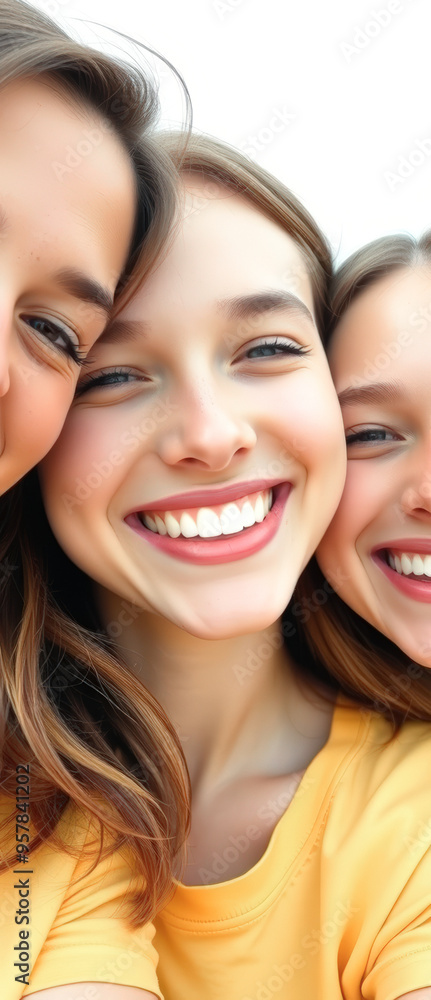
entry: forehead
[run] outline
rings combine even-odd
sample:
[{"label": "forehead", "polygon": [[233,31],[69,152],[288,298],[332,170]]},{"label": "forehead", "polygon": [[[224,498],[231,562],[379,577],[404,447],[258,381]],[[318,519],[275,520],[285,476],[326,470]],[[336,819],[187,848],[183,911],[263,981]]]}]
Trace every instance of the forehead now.
[{"label": "forehead", "polygon": [[123,311],[127,318],[138,318],[142,308],[151,309],[153,304],[165,308],[180,297],[183,307],[189,300],[196,307],[204,308],[216,300],[277,288],[297,294],[313,313],[313,298],[307,265],[296,243],[282,227],[264,215],[247,199],[230,191],[217,182],[186,176],[180,190],[180,216],[169,251],[155,273],[147,280],[133,302]]},{"label": "forehead", "polygon": [[107,231],[107,206],[121,202],[127,210],[132,209],[135,197],[135,180],[129,157],[116,136],[111,133],[97,111],[87,107],[72,96],[65,95],[61,87],[47,78],[33,79],[15,80],[0,90],[0,202],[11,224],[7,235],[31,246],[35,253],[46,252],[61,234],[69,233],[73,225],[85,256],[86,244],[82,234],[91,232],[90,241],[105,235],[111,240],[111,233]]},{"label": "forehead", "polygon": [[431,364],[431,266],[420,266],[413,268],[402,268],[377,281],[358,295],[347,309],[335,330],[329,346],[328,355],[332,373],[338,389],[352,381],[380,381],[383,373],[392,374],[423,366],[423,351],[427,353]]}]

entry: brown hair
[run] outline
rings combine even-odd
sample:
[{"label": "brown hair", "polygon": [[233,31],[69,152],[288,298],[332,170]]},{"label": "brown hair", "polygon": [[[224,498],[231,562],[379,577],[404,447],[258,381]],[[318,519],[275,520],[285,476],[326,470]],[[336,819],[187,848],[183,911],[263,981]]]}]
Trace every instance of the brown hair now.
[{"label": "brown hair", "polygon": [[[175,203],[173,177],[169,162],[154,137],[159,108],[156,91],[139,66],[115,60],[72,39],[46,16],[21,0],[0,0],[0,88],[17,79],[40,76],[50,78],[84,105],[92,107],[114,132],[130,156],[137,182],[138,203],[135,227],[128,263],[119,287],[124,286],[127,277],[127,295],[132,295],[137,283],[158,257],[168,235]],[[136,277],[133,271],[133,265],[137,265]]]},{"label": "brown hair", "polygon": [[[131,917],[136,923],[149,919],[171,890],[173,868],[186,835],[188,822],[188,780],[179,740],[160,707],[130,672],[93,635],[78,628],[53,602],[49,595],[41,556],[37,555],[31,528],[33,505],[25,509],[25,491],[20,483],[0,499],[1,532],[0,537],[0,762],[3,794],[14,796],[16,764],[26,762],[31,767],[31,817],[35,832],[32,850],[50,837],[66,850],[74,847],[60,842],[56,828],[69,799],[98,822],[102,832],[95,855],[126,845],[133,850],[135,874],[141,877],[141,888],[132,901]],[[150,133],[159,107],[153,90],[143,73],[75,42],[45,16],[19,0],[0,0],[0,86],[22,77],[47,76],[104,117],[128,151],[137,177],[138,207],[136,227],[119,302],[127,298],[161,253],[170,229],[175,203],[172,165]],[[9,851],[11,840],[4,838]]]},{"label": "brown hair", "polygon": [[[431,671],[410,660],[398,647],[348,607],[326,582],[314,557],[300,579],[294,597],[297,609],[308,610],[306,623],[297,627],[303,634],[312,657],[310,667],[314,673],[328,671],[344,691],[366,705],[390,717],[398,724],[405,718],[431,721]],[[341,318],[358,295],[376,281],[395,271],[431,263],[431,231],[427,231],[419,241],[408,235],[387,236],[372,242],[356,252],[344,262],[334,277],[331,296],[332,316],[327,333],[328,342]],[[312,603],[315,594],[324,594],[323,604]]]}]

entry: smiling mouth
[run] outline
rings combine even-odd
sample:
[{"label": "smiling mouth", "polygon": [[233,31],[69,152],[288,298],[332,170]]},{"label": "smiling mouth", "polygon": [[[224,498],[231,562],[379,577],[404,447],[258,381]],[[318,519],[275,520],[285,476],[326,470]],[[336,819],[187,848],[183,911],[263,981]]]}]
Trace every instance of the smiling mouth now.
[{"label": "smiling mouth", "polygon": [[376,553],[379,558],[396,573],[400,576],[407,578],[413,581],[422,582],[431,584],[431,554],[420,554],[413,551],[405,551],[390,549],[384,549]]},{"label": "smiling mouth", "polygon": [[138,517],[143,526],[155,534],[184,539],[200,538],[206,540],[241,534],[254,525],[263,522],[273,505],[273,489],[264,489],[228,503],[217,505],[178,509],[173,512],[169,510],[163,511],[155,511],[149,510],[137,512]]}]

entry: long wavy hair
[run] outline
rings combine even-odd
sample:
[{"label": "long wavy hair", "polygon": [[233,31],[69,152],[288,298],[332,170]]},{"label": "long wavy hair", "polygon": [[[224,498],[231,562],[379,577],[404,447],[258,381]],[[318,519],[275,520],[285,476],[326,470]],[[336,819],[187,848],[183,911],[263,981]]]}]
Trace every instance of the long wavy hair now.
[{"label": "long wavy hair", "polygon": [[[101,834],[90,857],[95,865],[100,854],[126,845],[133,850],[135,873],[141,876],[142,889],[130,899],[130,919],[137,923],[147,920],[164,901],[172,885],[172,874],[187,833],[189,788],[182,751],[175,733],[157,702],[97,638],[77,626],[52,600],[32,530],[33,506],[26,508],[24,487],[20,483],[0,499],[0,763],[2,796],[14,796],[16,765],[25,762],[31,768],[31,817],[34,832],[33,851],[49,837],[65,850],[74,847],[59,840],[58,821],[71,801],[98,822]],[[104,118],[129,153],[137,179],[138,203],[135,230],[117,302],[118,307],[126,301],[164,250],[175,210],[175,170],[153,134],[159,108],[157,96],[144,72],[75,42],[44,15],[19,0],[0,0],[0,87],[19,78],[46,77]],[[0,871],[12,862],[8,824],[4,824]]]},{"label": "long wavy hair", "polygon": [[[311,670],[321,676],[330,675],[340,688],[365,706],[384,714],[398,725],[407,718],[431,721],[431,671],[412,661],[392,642],[353,611],[331,588],[313,558],[300,579],[288,615],[289,623],[296,631]],[[387,275],[398,270],[431,264],[431,231],[427,231],[418,241],[407,235],[388,236],[372,242],[353,254],[336,272],[331,291],[331,318],[326,331],[327,344],[339,321],[359,294],[368,287]]]}]

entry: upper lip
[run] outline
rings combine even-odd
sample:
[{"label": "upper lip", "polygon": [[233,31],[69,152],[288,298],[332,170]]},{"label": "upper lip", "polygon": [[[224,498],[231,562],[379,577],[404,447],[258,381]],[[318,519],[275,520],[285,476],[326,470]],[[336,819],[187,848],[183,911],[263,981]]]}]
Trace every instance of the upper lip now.
[{"label": "upper lip", "polygon": [[133,508],[133,512],[138,510],[165,511],[183,508],[197,508],[205,506],[212,506],[230,502],[260,491],[276,487],[287,480],[279,479],[268,480],[255,480],[244,482],[236,482],[219,488],[198,490],[173,495],[149,502],[142,506]]},{"label": "upper lip", "polygon": [[391,550],[398,550],[405,553],[409,552],[431,554],[431,538],[423,538],[404,538],[385,542],[385,543],[375,547],[373,551],[376,553],[384,549]]}]

